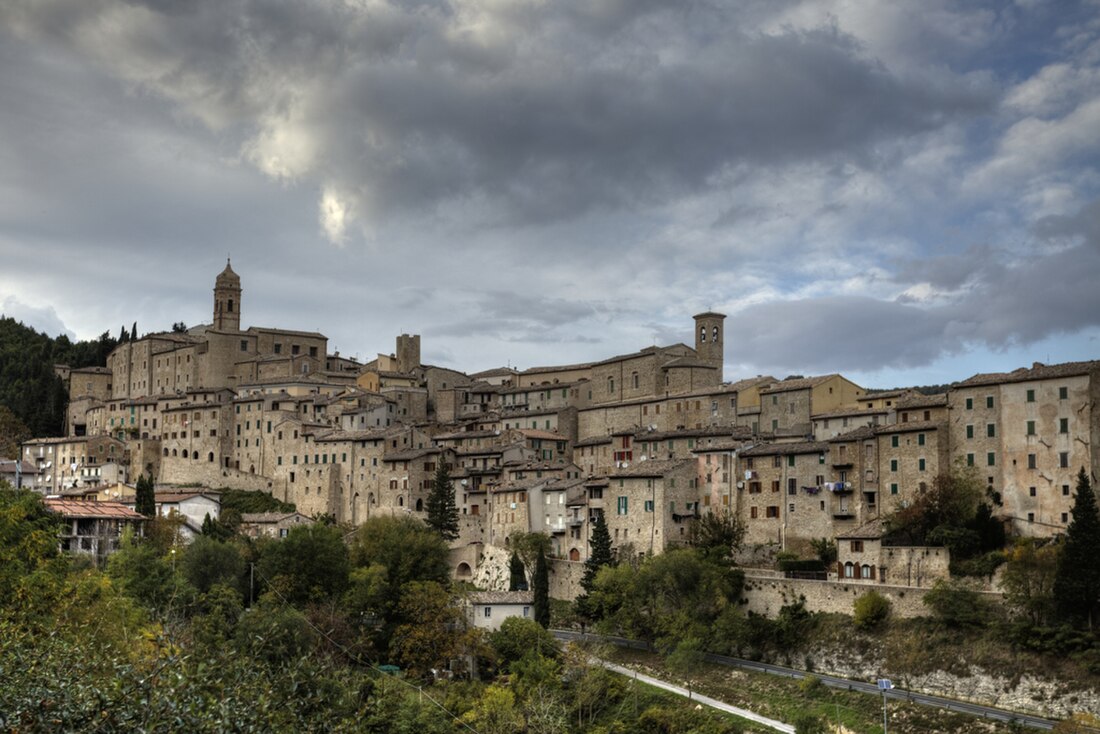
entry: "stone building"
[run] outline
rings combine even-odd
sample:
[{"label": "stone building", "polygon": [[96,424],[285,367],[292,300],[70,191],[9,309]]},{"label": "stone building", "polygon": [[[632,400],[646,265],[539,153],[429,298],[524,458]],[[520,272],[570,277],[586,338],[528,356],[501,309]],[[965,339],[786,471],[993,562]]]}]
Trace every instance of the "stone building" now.
[{"label": "stone building", "polygon": [[763,443],[741,451],[739,456],[744,486],[738,493],[738,512],[746,524],[746,543],[776,543],[785,549],[796,551],[809,551],[811,540],[834,536],[834,525],[837,520],[848,521],[855,516],[849,493],[839,492],[833,497],[825,486],[829,472],[827,443],[813,441],[784,443]]},{"label": "stone building", "polygon": [[775,437],[809,437],[812,433],[811,415],[825,414],[856,405],[858,399],[863,396],[865,390],[838,374],[822,376],[782,380],[760,390],[761,410],[759,421],[759,434]]}]

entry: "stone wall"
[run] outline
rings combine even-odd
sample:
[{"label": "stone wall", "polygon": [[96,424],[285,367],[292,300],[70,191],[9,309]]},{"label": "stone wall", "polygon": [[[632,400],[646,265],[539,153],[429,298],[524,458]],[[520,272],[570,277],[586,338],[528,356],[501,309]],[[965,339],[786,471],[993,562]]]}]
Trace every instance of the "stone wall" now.
[{"label": "stone wall", "polygon": [[[891,602],[893,615],[901,617],[928,616],[928,609],[923,602],[924,596],[931,589],[866,583],[823,581],[766,577],[768,576],[746,575],[745,586],[746,610],[774,618],[783,605],[796,602],[800,597],[804,597],[807,610],[817,612],[851,614],[855,600],[863,594],[871,590],[876,590]],[[982,592],[999,601],[1001,595],[988,592]]]},{"label": "stone wall", "polygon": [[550,559],[548,565],[550,586],[549,593],[552,598],[571,601],[583,592],[580,585],[584,572],[584,563],[571,561],[563,559]]}]

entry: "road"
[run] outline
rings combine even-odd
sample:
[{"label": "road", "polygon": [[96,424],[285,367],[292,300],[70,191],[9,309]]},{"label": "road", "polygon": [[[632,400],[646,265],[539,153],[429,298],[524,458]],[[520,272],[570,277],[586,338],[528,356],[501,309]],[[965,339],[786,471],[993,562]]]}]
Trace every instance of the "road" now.
[{"label": "road", "polygon": [[[902,701],[906,701],[1003,722],[1012,722],[1042,730],[1052,730],[1058,721],[1023,713],[1015,712],[896,688],[886,693],[887,698]],[[867,693],[877,696],[882,695],[875,683],[868,683],[839,677],[807,672],[749,660],[705,653],[703,658],[709,663],[797,679],[813,676],[829,687]],[[550,630],[559,639],[573,641],[601,641],[632,649],[649,650],[649,646],[643,642],[619,637],[585,634],[567,630]]]},{"label": "road", "polygon": [[676,694],[687,697],[696,702],[725,712],[730,713],[786,734],[794,734],[795,728],[788,724],[762,716],[751,711],[739,708],[718,700],[687,690],[687,689],[604,660],[594,659],[596,663],[608,669],[625,676]]}]

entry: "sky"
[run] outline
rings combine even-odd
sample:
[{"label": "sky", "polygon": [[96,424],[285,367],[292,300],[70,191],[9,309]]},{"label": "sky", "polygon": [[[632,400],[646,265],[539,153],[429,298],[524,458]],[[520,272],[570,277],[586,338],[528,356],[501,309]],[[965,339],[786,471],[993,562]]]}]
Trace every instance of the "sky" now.
[{"label": "sky", "polygon": [[0,311],[48,333],[90,339],[136,321],[142,333],[211,321],[213,280],[229,256],[242,281],[242,324],[322,331],[333,350],[365,360],[393,351],[399,333],[421,333],[423,361],[467,371],[591,361],[657,344],[693,343],[692,314],[711,309],[726,313],[725,378],[840,372],[868,388],[931,384],[1043,362],[1100,359],[1100,0],[939,1],[935,0],[230,0],[6,0],[0,7]]}]

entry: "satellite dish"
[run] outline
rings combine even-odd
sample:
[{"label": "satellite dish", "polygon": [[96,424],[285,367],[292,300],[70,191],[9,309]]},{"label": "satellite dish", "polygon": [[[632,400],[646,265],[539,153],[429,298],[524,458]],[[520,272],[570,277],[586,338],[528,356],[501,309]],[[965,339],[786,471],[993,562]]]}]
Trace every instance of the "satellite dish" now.
[{"label": "satellite dish", "polygon": [[744,487],[744,483],[743,481],[739,481],[736,486],[737,486],[738,489],[743,489]]},{"label": "satellite dish", "polygon": [[467,479],[463,479],[460,481],[460,485],[465,487],[468,483],[468,481]]}]

